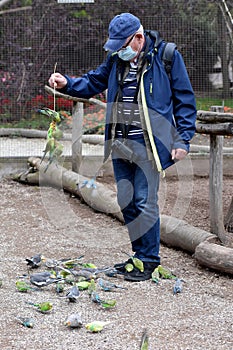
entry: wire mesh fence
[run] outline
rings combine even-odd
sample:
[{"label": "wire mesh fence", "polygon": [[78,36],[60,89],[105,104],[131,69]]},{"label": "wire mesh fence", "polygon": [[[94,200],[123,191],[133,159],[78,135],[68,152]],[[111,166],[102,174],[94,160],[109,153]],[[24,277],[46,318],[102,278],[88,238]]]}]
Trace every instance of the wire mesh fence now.
[{"label": "wire mesh fence", "polygon": [[[113,3],[97,1],[91,4],[76,5],[72,4],[59,4],[55,1],[35,2],[32,7],[24,11],[0,14],[0,25],[1,29],[0,38],[0,120],[2,124],[14,121],[35,117],[35,109],[45,107],[53,108],[53,98],[45,92],[44,87],[57,62],[57,71],[74,76],[80,75],[97,66],[104,60],[106,54],[102,47],[106,40],[109,21],[117,13],[129,11],[137,15],[135,5],[128,6],[125,1],[117,1]],[[153,6],[154,1],[146,1],[151,4],[151,8],[138,14],[145,29],[158,29],[165,40],[175,42],[183,55],[196,96],[206,98],[211,97],[223,99],[231,96],[231,68],[229,59],[231,48],[227,38],[225,24],[215,18],[211,18],[211,21],[196,21],[197,16],[181,16],[179,12],[167,13],[161,8]],[[59,110],[70,111],[73,103],[59,98],[56,105]],[[225,57],[226,61],[225,70],[227,70],[227,82],[224,89],[222,69],[224,66],[219,57]],[[200,5],[200,14],[202,9]]]}]

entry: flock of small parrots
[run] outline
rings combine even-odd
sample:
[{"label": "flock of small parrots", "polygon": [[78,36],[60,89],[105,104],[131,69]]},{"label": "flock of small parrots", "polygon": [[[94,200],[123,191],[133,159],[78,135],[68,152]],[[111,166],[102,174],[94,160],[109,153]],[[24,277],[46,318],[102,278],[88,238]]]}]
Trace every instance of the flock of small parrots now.
[{"label": "flock of small parrots", "polygon": [[[81,291],[86,289],[90,297],[91,302],[95,303],[106,309],[110,309],[115,307],[117,302],[115,299],[104,299],[99,296],[98,289],[105,292],[112,291],[118,288],[121,289],[127,289],[99,276],[102,273],[109,277],[115,277],[118,272],[113,267],[108,268],[98,269],[93,263],[81,263],[83,256],[73,259],[63,259],[61,260],[45,259],[42,254],[37,254],[29,258],[25,258],[28,268],[28,274],[22,276],[15,281],[16,289],[20,292],[36,291],[51,284],[55,284],[55,290],[61,297],[66,299],[71,303],[77,302]],[[63,151],[63,145],[59,142],[64,134],[59,126],[63,119],[59,112],[46,108],[36,110],[36,111],[49,117],[51,121],[47,133],[47,140],[41,163],[48,154],[48,162],[44,171],[46,172],[49,166],[53,161],[57,162],[61,156]],[[183,280],[176,277],[170,270],[160,265],[152,272],[151,279],[154,283],[158,284],[161,279],[174,279],[173,294],[177,294],[182,292],[182,284]],[[64,322],[64,326],[71,328],[81,328],[83,325],[82,318],[80,313],[74,313],[69,315]],[[33,307],[38,311],[45,314],[49,312],[53,309],[53,303],[49,301],[45,301],[40,303],[26,302],[29,305]],[[110,323],[96,320],[84,325],[88,331],[95,333],[102,331],[104,327]],[[143,272],[143,262],[139,259],[132,257],[132,263],[127,264],[125,268],[128,273],[136,268]],[[15,320],[22,325],[29,328],[33,328],[35,321],[31,318],[18,316]],[[149,343],[147,330],[145,329],[141,337],[140,350],[148,350]],[[31,273],[32,270],[42,266],[43,263],[46,268],[44,272]],[[71,285],[67,290],[67,285]]]},{"label": "flock of small parrots", "polygon": [[[86,263],[81,261],[84,256],[71,259],[65,259],[57,260],[46,258],[41,254],[37,254],[29,258],[25,259],[28,269],[28,273],[18,277],[15,283],[17,291],[25,293],[41,290],[45,287],[50,285],[54,285],[54,290],[60,297],[65,299],[70,303],[76,303],[80,295],[81,291],[86,290],[90,297],[90,301],[105,309],[110,309],[116,306],[117,300],[100,297],[99,291],[107,292],[119,289],[123,290],[128,289],[109,280],[109,278],[117,276],[118,271],[112,267],[98,268],[92,263]],[[168,269],[160,265],[152,272],[151,279],[154,283],[158,284],[161,279],[174,279],[173,294],[181,293],[182,289],[182,280],[178,278]],[[80,313],[72,313],[64,321],[64,326],[72,328],[79,328],[83,326],[82,318]],[[38,303],[27,301],[26,303],[40,312],[44,314],[49,313],[53,308],[53,303],[50,301],[45,301]],[[96,333],[102,331],[104,327],[110,323],[96,320],[85,325],[87,330]],[[125,267],[129,272],[133,267],[143,271],[143,262],[139,259],[131,256],[132,263]],[[34,321],[32,318],[16,317],[17,322],[26,327],[30,328],[34,328]],[[148,335],[146,329],[142,335],[140,349],[144,350],[148,349]],[[44,267],[43,271],[39,272],[34,272],[37,267]]]},{"label": "flock of small parrots", "polygon": [[50,120],[49,128],[47,132],[47,140],[46,144],[41,161],[42,162],[46,156],[47,154],[48,156],[48,162],[45,168],[44,172],[46,172],[50,164],[55,161],[57,162],[60,158],[63,152],[63,145],[59,142],[63,136],[63,133],[59,126],[64,118],[60,113],[54,110],[52,110],[48,108],[41,108],[43,109],[38,109],[37,112],[42,114],[48,116]]}]

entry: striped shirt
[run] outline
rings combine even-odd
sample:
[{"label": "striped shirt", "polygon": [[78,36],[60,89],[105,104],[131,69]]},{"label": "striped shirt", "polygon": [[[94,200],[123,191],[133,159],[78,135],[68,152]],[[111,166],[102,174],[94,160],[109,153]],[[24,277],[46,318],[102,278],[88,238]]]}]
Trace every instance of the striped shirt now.
[{"label": "striped shirt", "polygon": [[138,69],[137,64],[130,62],[130,69],[128,73],[123,82],[122,93],[122,103],[118,104],[117,120],[116,133],[116,137],[123,137],[122,127],[123,129],[125,125],[129,135],[126,135],[127,138],[132,138],[141,137],[143,133],[141,126],[139,109],[138,107],[138,103],[135,103],[134,100],[137,89],[137,71]]}]

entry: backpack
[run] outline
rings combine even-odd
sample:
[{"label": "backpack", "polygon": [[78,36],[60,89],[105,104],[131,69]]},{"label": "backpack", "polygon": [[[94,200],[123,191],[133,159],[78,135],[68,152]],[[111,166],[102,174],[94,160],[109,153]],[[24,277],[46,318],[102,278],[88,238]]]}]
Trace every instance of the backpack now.
[{"label": "backpack", "polygon": [[171,80],[171,75],[172,61],[174,52],[177,47],[175,43],[171,42],[167,42],[164,46],[162,54],[162,61],[167,74],[168,74],[169,80]]},{"label": "backpack", "polygon": [[[170,81],[171,79],[171,73],[172,63],[173,55],[176,48],[177,50],[177,46],[175,43],[171,42],[166,42],[163,48],[161,58],[162,61],[166,72],[168,75]],[[152,30],[145,30],[146,34],[150,36],[151,39],[155,40],[155,49],[158,45],[162,40],[158,31]]]}]

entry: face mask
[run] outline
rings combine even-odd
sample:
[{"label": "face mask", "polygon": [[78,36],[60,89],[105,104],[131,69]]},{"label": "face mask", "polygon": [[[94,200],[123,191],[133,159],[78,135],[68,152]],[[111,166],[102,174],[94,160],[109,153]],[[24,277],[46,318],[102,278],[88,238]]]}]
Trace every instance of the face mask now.
[{"label": "face mask", "polygon": [[118,53],[119,58],[125,61],[129,61],[136,57],[137,53],[138,52],[136,52],[129,46],[127,46],[124,50],[120,50]]}]

